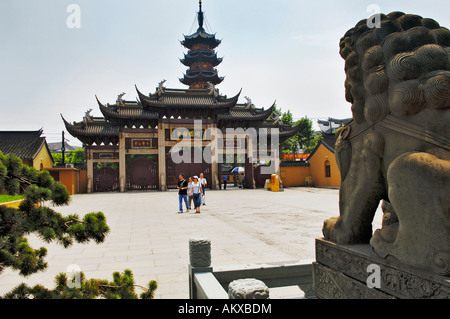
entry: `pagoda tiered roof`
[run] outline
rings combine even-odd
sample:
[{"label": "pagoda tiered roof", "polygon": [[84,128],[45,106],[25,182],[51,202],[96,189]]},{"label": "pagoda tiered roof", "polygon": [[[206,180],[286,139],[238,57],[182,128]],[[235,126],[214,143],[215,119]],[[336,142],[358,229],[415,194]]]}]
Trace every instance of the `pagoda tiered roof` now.
[{"label": "pagoda tiered roof", "polygon": [[224,77],[219,77],[217,73],[217,71],[203,70],[188,70],[184,76],[184,78],[180,78],[180,82],[186,85],[191,85],[195,83],[202,82],[204,83],[209,82],[213,83],[215,85],[219,84],[224,81]]},{"label": "pagoda tiered roof", "polygon": [[203,27],[204,18],[204,14],[202,10],[202,4],[200,0],[199,5],[199,11],[197,15],[199,27],[195,33],[184,37],[185,39],[180,43],[190,50],[180,62],[189,67],[183,78],[179,79],[181,83],[187,85],[192,89],[206,89],[209,83],[216,85],[221,83],[225,78],[218,76],[218,71],[214,68],[222,62],[222,59],[217,57],[217,53],[213,50],[220,45],[221,41],[216,39],[215,35],[207,33]]},{"label": "pagoda tiered roof", "polygon": [[189,51],[188,54],[184,54],[184,59],[180,59],[181,63],[186,66],[190,66],[194,63],[202,62],[206,62],[210,64],[214,67],[215,67],[220,64],[223,60],[223,58],[218,58],[216,53],[212,51],[203,50],[201,51]]},{"label": "pagoda tiered roof", "polygon": [[202,4],[199,0],[199,11],[197,15],[198,21],[198,28],[196,32],[191,35],[184,35],[185,40],[180,42],[182,45],[189,49],[193,48],[196,45],[200,44],[204,44],[208,46],[213,49],[220,45],[221,40],[216,39],[215,35],[207,33],[203,27],[204,21],[204,13],[202,10]]},{"label": "pagoda tiered roof", "polygon": [[200,27],[194,34],[190,35],[184,35],[185,39],[181,41],[181,44],[190,50],[194,45],[199,44],[204,44],[208,46],[212,49],[214,49],[220,45],[222,41],[218,39],[217,40],[215,35],[207,33],[203,28],[204,27]]}]

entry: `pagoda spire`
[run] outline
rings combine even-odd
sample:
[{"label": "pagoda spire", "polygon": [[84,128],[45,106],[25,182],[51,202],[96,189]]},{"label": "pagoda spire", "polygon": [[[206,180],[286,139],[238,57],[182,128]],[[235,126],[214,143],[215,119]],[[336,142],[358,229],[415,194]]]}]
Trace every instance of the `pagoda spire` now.
[{"label": "pagoda spire", "polygon": [[203,29],[204,18],[204,14],[202,10],[202,0],[199,0],[199,7],[198,18],[199,30],[202,29]]}]

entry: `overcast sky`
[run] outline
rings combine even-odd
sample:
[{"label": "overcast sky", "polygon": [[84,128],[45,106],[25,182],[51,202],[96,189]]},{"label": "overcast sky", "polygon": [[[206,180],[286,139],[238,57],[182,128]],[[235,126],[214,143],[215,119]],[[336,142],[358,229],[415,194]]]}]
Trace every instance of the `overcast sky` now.
[{"label": "overcast sky", "polygon": [[[165,87],[186,88],[179,80],[187,68],[178,61],[186,50],[180,43],[184,34],[192,34],[199,0],[0,0],[0,109],[0,130],[36,130],[43,128],[48,142],[59,141],[64,128],[60,113],[70,122],[82,120],[85,111],[92,107],[94,116],[102,116],[95,101],[95,94],[104,103],[114,103],[119,93],[126,92],[125,100],[137,100],[134,84],[144,93],[153,93],[161,80],[166,79]],[[383,13],[401,11],[435,19],[443,26],[450,28],[450,0],[384,0],[376,1],[352,0],[342,1],[320,0],[312,1],[290,0],[202,0],[209,28],[223,42],[216,50],[224,60],[218,67],[220,76],[225,76],[225,81],[218,86],[222,94],[233,96],[243,89],[240,102],[244,102],[244,96],[249,96],[257,107],[270,107],[275,100],[284,111],[290,110],[295,118],[308,117],[315,122],[319,119],[351,117],[350,105],[344,99],[344,63],[339,54],[339,41],[343,34],[360,20],[370,16],[369,5],[376,4]],[[76,4],[80,9],[80,28],[69,28],[66,21],[73,11],[67,12],[70,4]],[[80,145],[78,141],[66,133],[71,145]]]}]

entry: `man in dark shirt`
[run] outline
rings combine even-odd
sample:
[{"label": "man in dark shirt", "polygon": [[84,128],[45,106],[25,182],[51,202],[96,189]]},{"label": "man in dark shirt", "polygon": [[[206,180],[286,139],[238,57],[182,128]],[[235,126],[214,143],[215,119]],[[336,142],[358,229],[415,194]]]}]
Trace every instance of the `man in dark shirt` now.
[{"label": "man in dark shirt", "polygon": [[190,208],[188,204],[187,193],[188,186],[188,182],[185,178],[183,174],[180,174],[179,176],[179,180],[177,184],[177,188],[179,189],[179,213],[183,213],[182,203],[183,201],[184,200],[186,207],[187,210],[191,209]]}]

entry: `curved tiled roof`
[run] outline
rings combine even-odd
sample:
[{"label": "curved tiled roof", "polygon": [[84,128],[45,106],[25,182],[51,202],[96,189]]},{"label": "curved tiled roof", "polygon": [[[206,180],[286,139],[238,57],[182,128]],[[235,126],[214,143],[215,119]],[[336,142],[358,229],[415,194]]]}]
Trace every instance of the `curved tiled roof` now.
[{"label": "curved tiled roof", "polygon": [[67,130],[71,135],[77,138],[81,141],[86,144],[91,144],[95,143],[98,144],[103,143],[107,144],[111,143],[113,144],[117,144],[119,139],[119,127],[115,126],[103,119],[98,119],[98,121],[92,121],[75,122],[72,124],[65,120],[63,116],[61,115]]},{"label": "curved tiled roof", "polygon": [[122,106],[118,105],[110,106],[105,106],[97,99],[99,106],[101,112],[106,119],[124,119],[153,120],[157,120],[159,117],[158,113],[149,111],[141,106],[137,104],[134,106]]},{"label": "curved tiled roof", "polygon": [[306,161],[302,160],[300,161],[283,161],[280,163],[280,167],[309,167],[310,165],[310,163]]},{"label": "curved tiled roof", "polygon": [[186,66],[189,66],[196,62],[205,62],[209,63],[214,67],[220,64],[223,60],[223,58],[218,58],[216,53],[211,51],[194,51],[184,55],[184,59],[180,59],[180,62]]},{"label": "curved tiled roof", "polygon": [[301,123],[300,123],[294,127],[281,124],[274,123],[270,123],[266,122],[268,123],[262,123],[264,124],[259,127],[259,133],[263,132],[267,134],[267,135],[271,135],[275,133],[274,129],[275,130],[278,130],[279,139],[283,140],[292,137],[299,132],[302,126]]},{"label": "curved tiled roof", "polygon": [[46,147],[49,153],[50,153],[45,137],[41,137],[43,130],[37,131],[4,131],[0,132],[0,150],[4,155],[8,154],[12,154],[24,160],[34,160],[43,147]]},{"label": "curved tiled roof", "polygon": [[184,78],[180,79],[179,78],[180,82],[186,85],[190,85],[197,82],[210,82],[214,84],[215,85],[219,84],[224,81],[224,77],[219,77],[217,73],[218,72],[206,70],[188,70],[188,71],[184,76]]},{"label": "curved tiled roof", "polygon": [[270,108],[266,110],[245,108],[240,108],[236,107],[231,109],[228,113],[224,114],[218,114],[218,120],[248,120],[263,121],[267,119],[273,112],[275,104],[270,107]]},{"label": "curved tiled roof", "polygon": [[181,44],[187,48],[191,48],[196,44],[206,44],[212,49],[216,48],[217,47],[221,44],[221,40],[216,39],[215,35],[210,34],[206,32],[203,28],[199,28],[194,34],[190,35],[184,35],[185,40],[181,41]]},{"label": "curved tiled roof", "polygon": [[136,88],[140,101],[144,107],[155,108],[197,108],[220,109],[225,109],[234,107],[237,104],[241,91],[235,96],[231,98],[226,98],[222,96],[215,97],[213,94],[203,93],[206,91],[187,90],[179,91],[181,93],[175,92],[156,94],[149,96],[144,95]]}]

